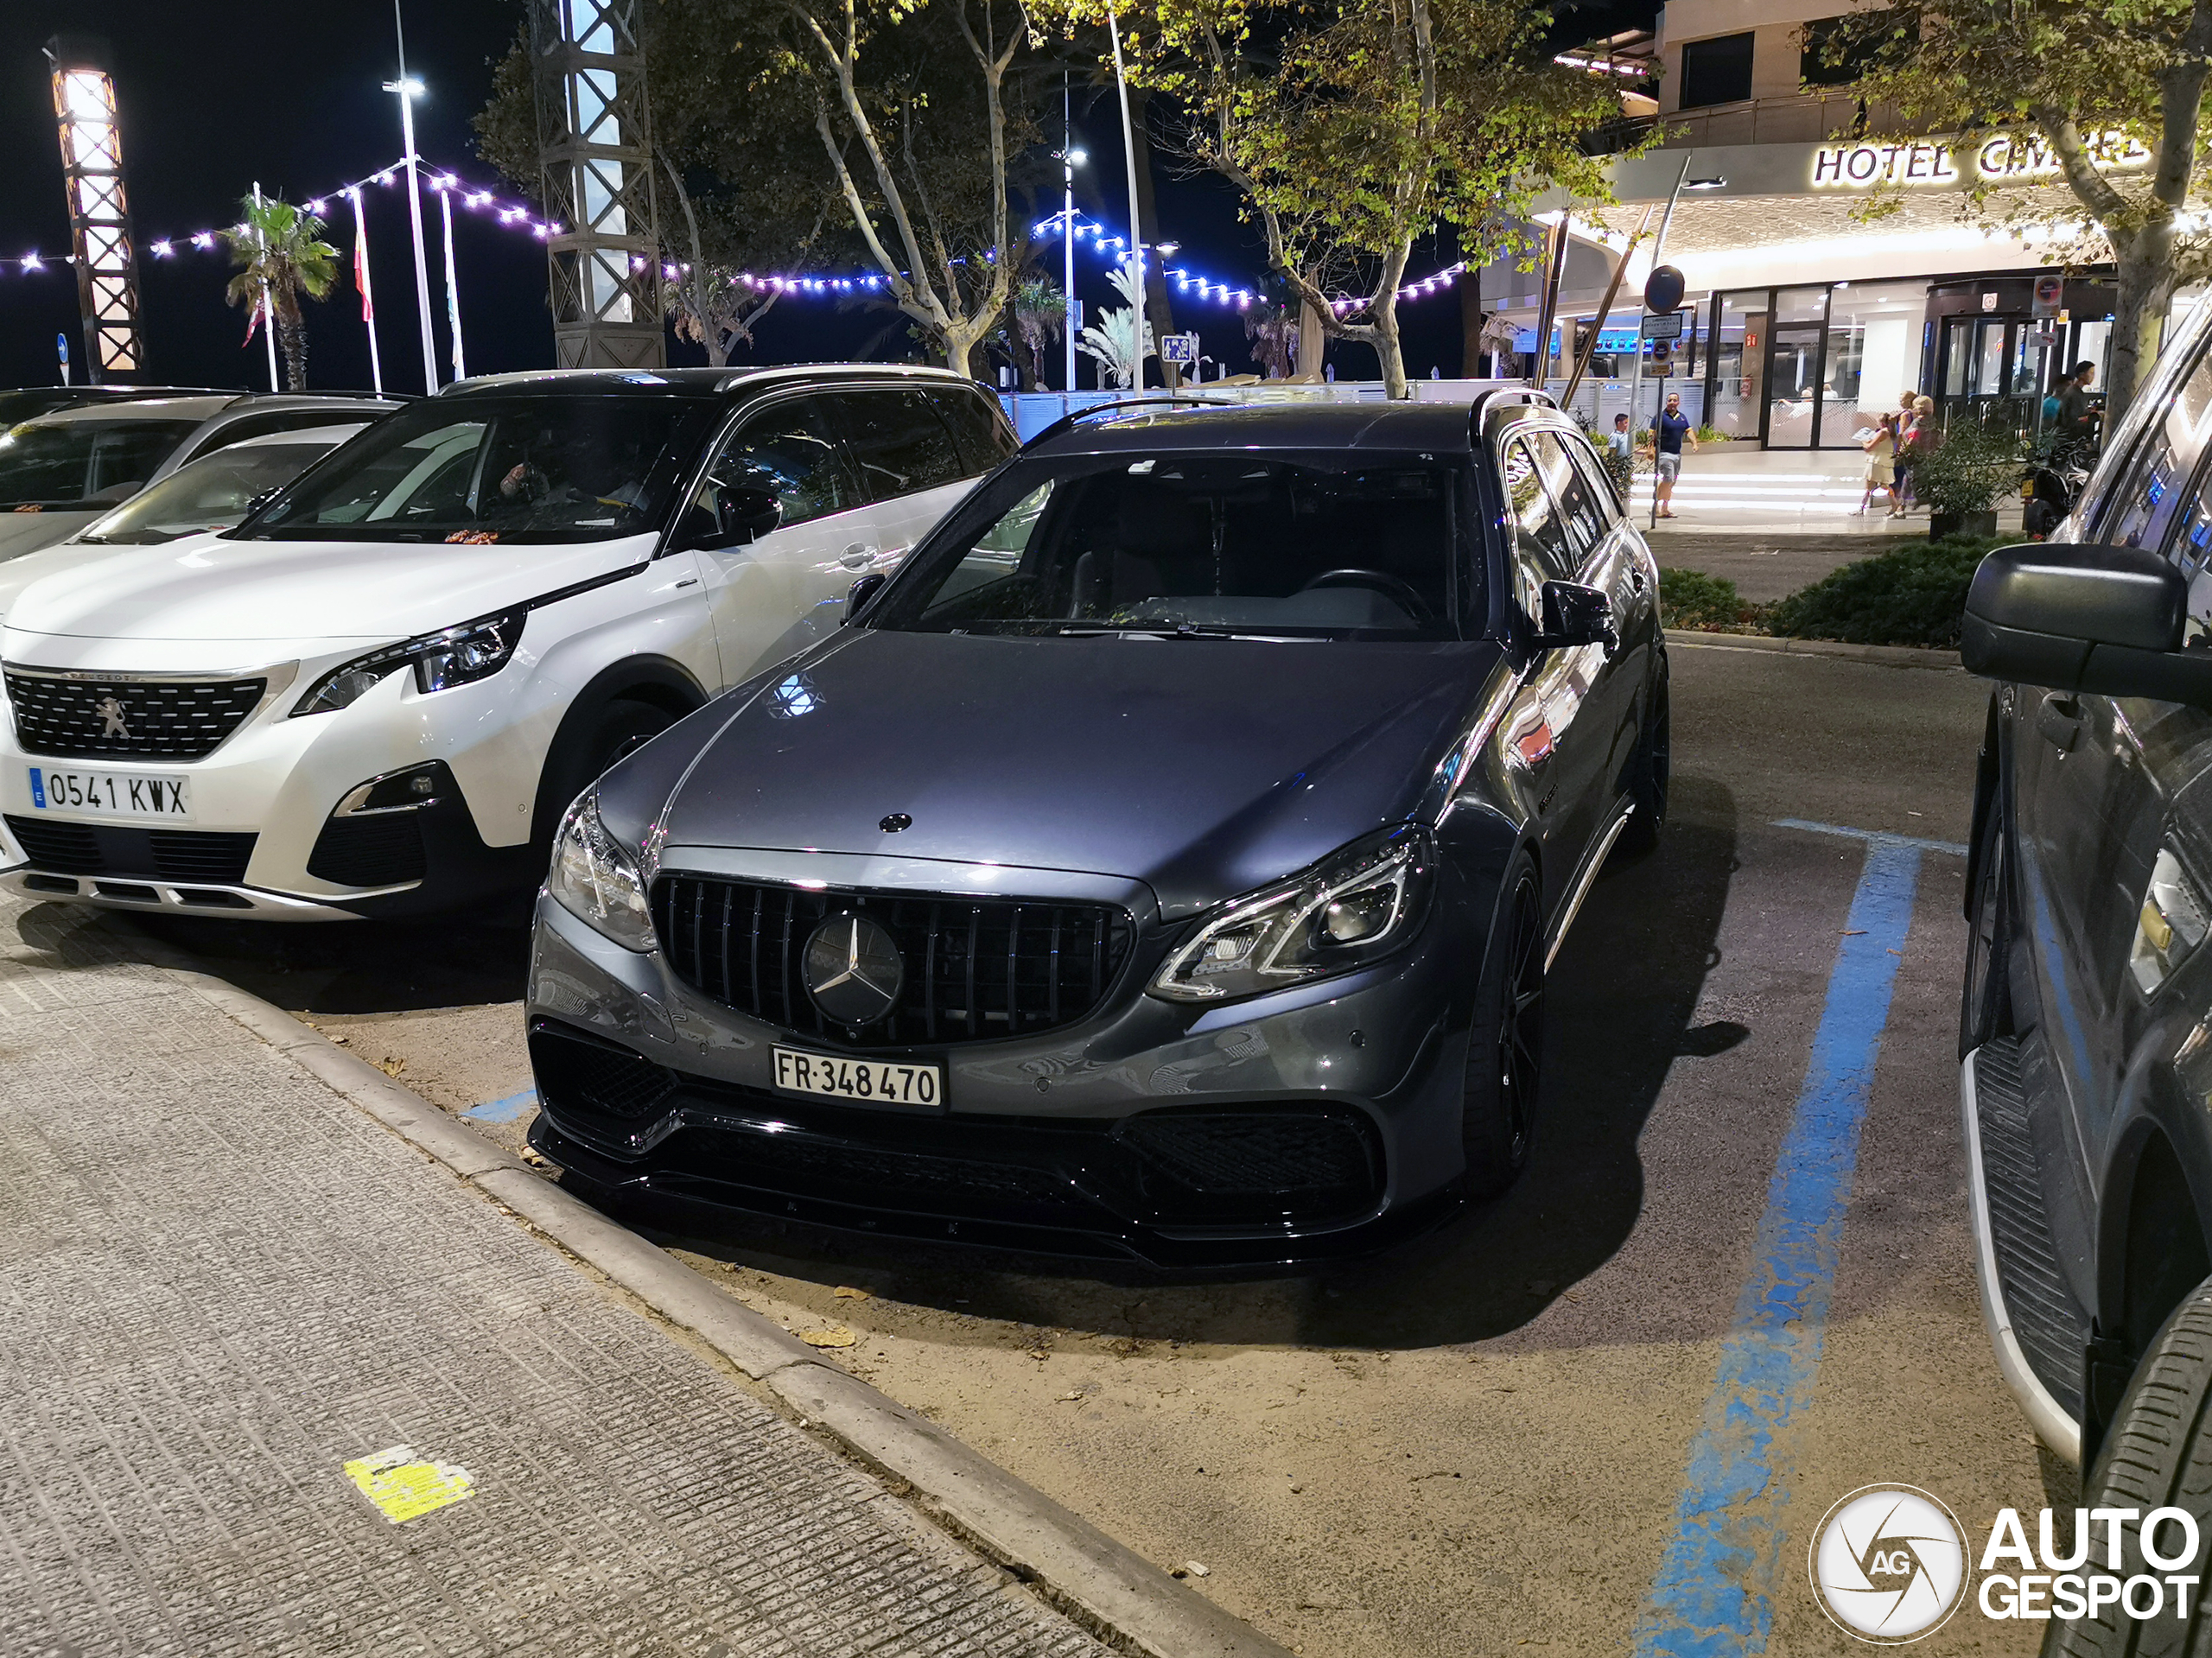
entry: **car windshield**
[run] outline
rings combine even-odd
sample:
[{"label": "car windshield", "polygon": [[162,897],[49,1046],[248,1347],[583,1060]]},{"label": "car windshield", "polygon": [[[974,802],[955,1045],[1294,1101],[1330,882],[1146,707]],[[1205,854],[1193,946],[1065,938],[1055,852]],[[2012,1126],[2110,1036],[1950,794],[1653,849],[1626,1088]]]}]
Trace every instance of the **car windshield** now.
[{"label": "car windshield", "polygon": [[681,471],[711,417],[712,405],[700,399],[563,394],[512,397],[474,397],[423,400],[388,417],[245,523],[238,533],[249,538],[556,543],[609,539],[645,532],[658,524]]},{"label": "car windshield", "polygon": [[926,547],[869,615],[869,626],[903,631],[1060,636],[1227,636],[1295,639],[1443,639],[1461,637],[1454,619],[1473,613],[1467,575],[1455,553],[1452,473],[1427,457],[1243,452],[1113,455],[1014,467]]},{"label": "car windshield", "polygon": [[200,531],[227,529],[241,522],[252,499],[290,481],[315,461],[332,452],[330,443],[260,444],[220,451],[192,462],[143,491],[80,533],[79,542],[113,544],[156,544]]},{"label": "car windshield", "polygon": [[22,423],[0,436],[0,509],[27,507],[78,508],[113,505],[134,494],[162,464],[199,426],[199,421],[144,418],[108,421],[68,420],[52,424]]}]

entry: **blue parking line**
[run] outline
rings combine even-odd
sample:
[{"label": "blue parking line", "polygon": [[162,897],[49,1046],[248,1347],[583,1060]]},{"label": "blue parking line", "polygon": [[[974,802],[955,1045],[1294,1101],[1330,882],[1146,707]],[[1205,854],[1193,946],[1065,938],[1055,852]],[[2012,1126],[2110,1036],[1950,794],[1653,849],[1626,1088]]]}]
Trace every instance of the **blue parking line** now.
[{"label": "blue parking line", "polygon": [[1863,1122],[1925,851],[1964,852],[1952,844],[1788,819],[1779,826],[1847,835],[1865,842],[1866,860],[1833,969],[1806,1076],[1777,1160],[1758,1235],[1754,1269],[1741,1292],[1688,1464],[1675,1524],[1634,1640],[1637,1658],[1713,1658],[1764,1651],[1772,1622],[1771,1596],[1786,1538],[1783,1521],[1789,1495],[1776,1443],[1808,1406],[1825,1337],[1826,1320]]},{"label": "blue parking line", "polygon": [[534,1089],[527,1089],[500,1100],[480,1104],[461,1112],[463,1117],[475,1121],[499,1123],[511,1122],[526,1115],[537,1107],[539,1099]]}]

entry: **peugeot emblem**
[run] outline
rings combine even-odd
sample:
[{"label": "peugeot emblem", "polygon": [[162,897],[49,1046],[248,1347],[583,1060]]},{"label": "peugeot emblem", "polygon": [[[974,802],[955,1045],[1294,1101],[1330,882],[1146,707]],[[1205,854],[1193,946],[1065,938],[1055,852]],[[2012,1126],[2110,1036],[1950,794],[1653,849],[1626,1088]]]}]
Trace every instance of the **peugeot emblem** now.
[{"label": "peugeot emblem", "polygon": [[904,962],[894,937],[879,924],[849,910],[828,916],[808,939],[803,959],[803,976],[810,998],[824,1017],[837,1024],[854,1027],[874,1023],[887,1015],[894,1007],[904,984]]},{"label": "peugeot emblem", "polygon": [[110,693],[94,705],[94,710],[101,716],[103,722],[102,737],[129,738],[131,734],[124,716],[126,706]]}]

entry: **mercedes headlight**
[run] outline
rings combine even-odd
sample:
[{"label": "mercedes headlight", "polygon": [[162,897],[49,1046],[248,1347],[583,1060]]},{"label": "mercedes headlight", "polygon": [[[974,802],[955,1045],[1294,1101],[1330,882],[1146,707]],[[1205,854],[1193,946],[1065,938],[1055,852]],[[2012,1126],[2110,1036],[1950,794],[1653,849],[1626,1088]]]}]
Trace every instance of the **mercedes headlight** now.
[{"label": "mercedes headlight", "polygon": [[1356,841],[1307,871],[1224,905],[1169,959],[1148,987],[1150,994],[1175,1001],[1218,1001],[1246,997],[1357,969],[1403,943],[1418,925],[1433,882],[1433,849],[1426,830],[1402,825]]},{"label": "mercedes headlight", "polygon": [[2130,963],[2136,982],[2146,996],[2153,994],[2194,948],[2203,940],[2209,927],[2203,905],[2171,850],[2160,848],[2139,917]]},{"label": "mercedes headlight", "polygon": [[648,952],[658,948],[643,877],[635,861],[604,827],[594,790],[587,791],[569,809],[556,835],[545,889],[557,902],[596,931],[633,951]]},{"label": "mercedes headlight", "polygon": [[527,612],[519,610],[480,619],[376,651],[341,665],[317,682],[290,711],[295,717],[344,708],[392,672],[412,666],[418,692],[427,694],[488,677],[505,666],[514,652],[523,632]]}]

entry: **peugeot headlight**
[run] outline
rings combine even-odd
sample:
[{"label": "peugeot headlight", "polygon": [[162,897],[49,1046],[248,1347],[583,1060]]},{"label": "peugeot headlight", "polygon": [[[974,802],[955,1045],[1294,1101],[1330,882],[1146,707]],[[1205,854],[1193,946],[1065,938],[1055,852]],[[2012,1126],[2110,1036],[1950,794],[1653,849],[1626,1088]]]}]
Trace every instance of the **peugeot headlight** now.
[{"label": "peugeot headlight", "polygon": [[317,682],[291,710],[294,716],[334,711],[348,706],[385,677],[411,664],[418,692],[428,694],[487,677],[501,670],[512,657],[522,634],[527,612],[519,610],[480,619],[376,651],[343,664]]},{"label": "peugeot headlight", "polygon": [[602,825],[594,790],[587,791],[569,808],[557,832],[545,889],[556,900],[590,927],[621,945],[641,953],[658,948],[643,879],[636,862]]},{"label": "peugeot headlight", "polygon": [[1357,840],[1303,873],[1224,905],[1162,968],[1147,988],[1155,996],[1179,1001],[1217,1001],[1245,997],[1357,969],[1405,942],[1419,923],[1432,881],[1433,851],[1426,830],[1402,826]]},{"label": "peugeot headlight", "polygon": [[2164,848],[2158,852],[2139,915],[2129,966],[2145,995],[2152,995],[2207,933],[2208,924],[2203,905],[2172,851]]}]

